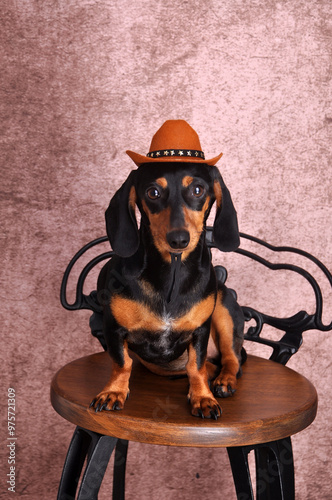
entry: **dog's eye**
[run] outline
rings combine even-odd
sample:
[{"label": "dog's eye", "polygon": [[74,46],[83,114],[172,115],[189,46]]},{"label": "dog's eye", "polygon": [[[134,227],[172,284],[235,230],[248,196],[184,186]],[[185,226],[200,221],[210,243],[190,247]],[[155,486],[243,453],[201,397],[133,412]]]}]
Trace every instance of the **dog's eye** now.
[{"label": "dog's eye", "polygon": [[160,198],[160,194],[157,188],[153,187],[154,188],[149,188],[146,193],[149,199],[154,200]]},{"label": "dog's eye", "polygon": [[192,187],[192,194],[196,197],[200,197],[204,194],[205,190],[203,186],[198,184]]}]

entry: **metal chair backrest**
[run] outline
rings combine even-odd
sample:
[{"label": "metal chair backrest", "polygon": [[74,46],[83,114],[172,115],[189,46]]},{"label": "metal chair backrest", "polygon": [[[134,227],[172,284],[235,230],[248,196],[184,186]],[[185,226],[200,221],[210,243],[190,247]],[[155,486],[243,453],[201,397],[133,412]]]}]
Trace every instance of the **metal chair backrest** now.
[{"label": "metal chair backrest", "polygon": [[[251,307],[242,306],[246,322],[253,320],[256,324],[248,327],[244,339],[269,346],[272,350],[271,360],[285,365],[288,361],[298,350],[302,344],[304,332],[310,330],[328,331],[332,329],[332,323],[324,324],[322,319],[323,305],[323,297],[321,289],[316,280],[307,270],[300,266],[286,263],[272,263],[253,252],[244,249],[240,247],[234,252],[261,264],[272,271],[283,270],[291,271],[305,278],[312,288],[315,298],[315,309],[312,315],[303,310],[290,317],[284,318],[270,316]],[[107,251],[95,257],[85,265],[79,276],[76,287],[76,299],[71,305],[67,300],[67,285],[70,274],[75,263],[89,250],[97,245],[107,242],[109,238],[105,236],[94,240],[82,247],[73,257],[66,268],[61,285],[60,299],[63,307],[69,310],[87,309],[93,311],[90,321],[91,333],[98,338],[104,349],[106,348],[102,333],[102,307],[100,298],[94,289],[89,295],[83,293],[84,282],[91,271],[99,263],[112,257],[114,251]],[[274,246],[258,238],[240,232],[240,238],[248,240],[279,254],[287,252],[301,256],[310,261],[325,275],[332,289],[332,276],[329,270],[316,258],[310,254],[297,248],[282,246]],[[261,336],[264,325],[269,325],[280,331],[280,337],[277,341]],[[217,265],[216,270],[219,279],[225,282],[227,278],[227,271],[225,267]],[[214,248],[212,228],[208,227],[206,231],[206,242],[209,248]],[[114,288],[121,286],[121,276],[114,273]]]}]

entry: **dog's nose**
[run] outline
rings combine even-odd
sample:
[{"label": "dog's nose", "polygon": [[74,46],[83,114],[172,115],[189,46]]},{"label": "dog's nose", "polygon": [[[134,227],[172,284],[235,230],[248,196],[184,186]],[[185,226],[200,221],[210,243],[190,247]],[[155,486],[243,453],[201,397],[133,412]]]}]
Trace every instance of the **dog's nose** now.
[{"label": "dog's nose", "polygon": [[190,239],[190,236],[188,231],[184,230],[175,230],[168,232],[166,237],[169,245],[174,249],[183,249],[187,247],[189,243]]}]

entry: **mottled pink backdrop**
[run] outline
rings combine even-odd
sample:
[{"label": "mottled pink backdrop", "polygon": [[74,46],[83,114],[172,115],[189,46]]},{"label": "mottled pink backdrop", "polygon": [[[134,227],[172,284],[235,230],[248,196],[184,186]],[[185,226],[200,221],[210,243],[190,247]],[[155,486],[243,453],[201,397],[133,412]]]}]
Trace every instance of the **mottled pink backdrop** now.
[{"label": "mottled pink backdrop", "polygon": [[[0,499],[14,496],[6,492],[7,456],[7,387],[14,387],[17,395],[16,496],[31,500],[55,498],[63,462],[73,427],[54,412],[49,401],[49,386],[53,373],[69,360],[100,350],[98,343],[89,335],[88,312],[67,312],[59,305],[59,289],[63,272],[73,253],[91,239],[105,234],[104,211],[111,196],[134,166],[125,153],[126,149],[147,153],[152,135],[167,118],[185,118],[199,133],[202,146],[208,157],[225,152],[219,165],[237,208],[241,230],[267,239],[270,243],[300,246],[332,266],[331,212],[331,0],[246,1],[104,0],[29,0],[21,1],[3,0],[0,7],[1,67],[0,71],[2,224],[2,300],[1,399],[4,404],[1,420],[3,435],[1,450],[5,465],[1,473]],[[168,499],[235,498],[234,490],[224,449],[204,450],[148,446],[133,443],[129,451],[126,499]],[[328,499],[331,494],[331,335],[315,332],[308,334],[300,353],[290,364],[314,382],[319,394],[319,413],[312,426],[293,439],[296,464],[297,500]],[[243,304],[266,305],[267,312],[294,313],[300,308],[312,309],[313,295],[301,279],[289,284],[287,276],[275,282],[244,261],[230,254],[226,259],[231,283]],[[101,500],[110,498],[111,470],[102,487]]]}]

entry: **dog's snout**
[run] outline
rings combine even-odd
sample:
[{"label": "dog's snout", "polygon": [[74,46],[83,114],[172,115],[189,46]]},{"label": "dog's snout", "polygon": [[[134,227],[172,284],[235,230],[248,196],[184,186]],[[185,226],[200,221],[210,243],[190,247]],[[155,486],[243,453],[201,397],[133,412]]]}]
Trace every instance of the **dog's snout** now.
[{"label": "dog's snout", "polygon": [[184,230],[174,230],[167,233],[167,241],[171,248],[176,249],[183,249],[187,247],[189,243],[190,239],[190,236],[188,231]]}]

